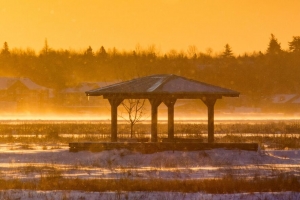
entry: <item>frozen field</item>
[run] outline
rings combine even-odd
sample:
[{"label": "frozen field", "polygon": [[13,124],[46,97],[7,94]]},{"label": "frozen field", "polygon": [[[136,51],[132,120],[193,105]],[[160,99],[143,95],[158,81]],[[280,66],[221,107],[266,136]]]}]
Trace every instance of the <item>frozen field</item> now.
[{"label": "frozen field", "polygon": [[17,144],[11,145],[11,144],[1,146],[0,161],[1,172],[0,177],[6,179],[16,178],[25,179],[29,179],[40,178],[41,175],[55,170],[65,177],[77,177],[85,179],[94,178],[108,179],[115,178],[125,178],[142,179],[153,178],[176,179],[190,179],[213,178],[222,177],[226,175],[250,177],[257,176],[273,176],[282,173],[286,173],[296,175],[300,175],[300,150],[268,150],[255,152],[251,151],[216,149],[212,150],[188,152],[173,151],[160,152],[152,154],[142,154],[124,149],[99,152],[95,152],[83,151],[76,153],[69,152],[67,146],[37,146]]},{"label": "frozen field", "polygon": [[[261,150],[257,152],[248,151],[216,149],[212,150],[189,152],[170,151],[151,154],[142,154],[125,150],[117,150],[98,152],[97,153],[85,151],[74,153],[68,151],[68,146],[64,145],[45,146],[16,144],[2,144],[0,148],[0,178],[5,179],[12,179],[16,178],[25,180],[32,179],[38,179],[43,175],[56,172],[62,176],[70,178],[75,177],[86,179],[117,179],[121,178],[138,179],[163,178],[164,179],[193,179],[216,178],[223,177],[227,175],[239,177],[272,177],[281,174],[292,174],[298,176],[300,175],[300,150]],[[36,191],[8,190],[0,192],[0,199],[84,199],[125,199],[129,196],[129,199],[300,199],[300,194],[288,192],[276,193],[253,193],[249,194],[245,193],[222,195],[198,193],[190,193],[186,194],[173,192],[125,192],[121,193],[111,192],[100,193],[96,192],[66,191]]]}]

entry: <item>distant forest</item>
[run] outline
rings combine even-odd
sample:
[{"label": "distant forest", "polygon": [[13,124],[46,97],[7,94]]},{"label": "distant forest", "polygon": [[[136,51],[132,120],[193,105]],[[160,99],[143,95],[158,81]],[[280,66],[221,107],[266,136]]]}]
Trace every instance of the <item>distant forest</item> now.
[{"label": "distant forest", "polygon": [[235,56],[232,48],[228,43],[224,47],[224,51],[218,55],[209,50],[206,53],[198,52],[196,46],[190,46],[186,52],[180,51],[172,50],[164,54],[160,53],[153,45],[144,49],[138,46],[133,51],[120,51],[116,48],[106,49],[102,46],[97,49],[90,47],[83,51],[66,50],[60,49],[58,50],[51,48],[46,39],[43,47],[38,53],[31,49],[10,49],[8,44],[5,42],[1,50],[0,59],[0,76],[5,76],[28,77],[40,85],[59,90],[68,87],[74,86],[81,82],[95,82],[125,80],[152,74],[174,74],[220,86],[233,89],[250,96],[260,98],[268,95],[282,93],[300,93],[300,36],[294,36],[289,43],[289,49],[283,50],[275,35],[271,34],[270,40],[266,42],[266,52],[256,52]]}]

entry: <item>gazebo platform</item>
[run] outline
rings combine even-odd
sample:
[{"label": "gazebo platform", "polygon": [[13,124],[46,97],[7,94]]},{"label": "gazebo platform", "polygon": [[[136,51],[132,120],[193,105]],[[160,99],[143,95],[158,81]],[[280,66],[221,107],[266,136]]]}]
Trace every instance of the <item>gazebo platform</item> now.
[{"label": "gazebo platform", "polygon": [[258,151],[258,143],[214,143],[184,142],[179,142],[75,142],[69,143],[69,148],[70,146],[69,152],[87,151],[98,152],[107,150],[120,149],[127,149],[133,151],[144,153],[152,153],[164,151],[190,151],[207,150],[219,148],[230,149],[234,149],[252,151]]}]

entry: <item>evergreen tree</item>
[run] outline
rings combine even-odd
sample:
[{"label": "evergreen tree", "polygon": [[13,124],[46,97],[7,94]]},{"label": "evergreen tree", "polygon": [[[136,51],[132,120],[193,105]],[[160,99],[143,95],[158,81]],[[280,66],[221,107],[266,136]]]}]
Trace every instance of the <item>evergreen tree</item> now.
[{"label": "evergreen tree", "polygon": [[1,52],[2,55],[9,55],[10,54],[9,49],[7,42],[4,42],[3,48]]},{"label": "evergreen tree", "polygon": [[295,52],[300,53],[300,36],[293,36],[293,40],[290,42],[289,43],[289,49],[291,52]]},{"label": "evergreen tree", "polygon": [[41,54],[44,55],[48,55],[49,54],[51,49],[50,48],[48,44],[47,39],[45,39],[44,46],[41,51]]},{"label": "evergreen tree", "polygon": [[268,47],[267,52],[267,54],[271,54],[273,55],[280,54],[282,51],[280,43],[278,41],[272,33],[271,36]]},{"label": "evergreen tree", "polygon": [[102,45],[101,47],[97,53],[96,55],[102,58],[103,58],[107,57],[107,53],[104,47]]},{"label": "evergreen tree", "polygon": [[232,58],[233,57],[233,53],[231,47],[230,48],[229,44],[226,44],[224,47],[225,49],[223,53],[222,52],[222,57],[227,58]]},{"label": "evergreen tree", "polygon": [[93,50],[90,45],[87,50],[86,50],[84,54],[87,56],[94,56]]}]

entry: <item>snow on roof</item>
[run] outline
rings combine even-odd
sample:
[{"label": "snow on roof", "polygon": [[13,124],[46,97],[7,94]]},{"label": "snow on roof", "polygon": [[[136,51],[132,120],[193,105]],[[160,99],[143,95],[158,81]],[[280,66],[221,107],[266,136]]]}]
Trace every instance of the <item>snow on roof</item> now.
[{"label": "snow on roof", "polygon": [[212,95],[233,96],[238,97],[240,93],[229,89],[223,88],[205,83],[189,79],[171,74],[163,74],[161,75],[154,75],[135,79],[128,81],[122,82],[104,87],[92,90],[86,92],[87,95],[95,96],[117,94],[127,94],[136,95],[145,94],[158,95],[162,94],[187,95]]},{"label": "snow on roof", "polygon": [[30,90],[48,90],[48,88],[41,86],[35,83],[30,79],[25,77],[0,77],[0,90],[6,90],[10,88],[13,85],[19,81],[20,82]]},{"label": "snow on roof", "polygon": [[291,103],[298,104],[300,103],[300,96],[296,97],[295,99],[293,99]]},{"label": "snow on roof", "polygon": [[272,103],[286,103],[292,100],[299,95],[295,94],[276,94],[278,95],[274,95],[271,100],[272,100]]}]

